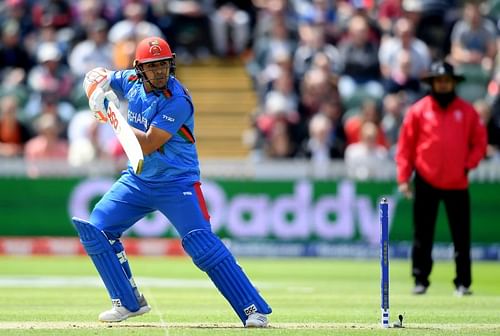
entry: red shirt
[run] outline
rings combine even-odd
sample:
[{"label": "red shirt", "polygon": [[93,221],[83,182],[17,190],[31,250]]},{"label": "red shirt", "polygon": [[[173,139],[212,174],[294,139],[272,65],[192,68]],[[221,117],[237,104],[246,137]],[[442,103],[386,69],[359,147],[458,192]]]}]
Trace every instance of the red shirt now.
[{"label": "red shirt", "polygon": [[[361,129],[363,125],[362,119],[358,116],[354,116],[347,119],[344,125],[344,130],[346,135],[347,145],[357,143],[361,141]],[[385,148],[389,148],[388,142],[386,138],[383,130],[381,126],[377,124],[377,138],[376,140],[378,145],[384,146]]]},{"label": "red shirt", "polygon": [[416,170],[423,178],[427,182],[436,188],[443,189],[466,189],[468,185],[467,171],[477,166],[486,153],[487,139],[486,130],[473,106],[464,100],[458,97],[445,109],[441,108],[431,96],[426,96],[411,106],[406,115],[400,133],[396,156],[398,183],[408,182],[413,171]]}]

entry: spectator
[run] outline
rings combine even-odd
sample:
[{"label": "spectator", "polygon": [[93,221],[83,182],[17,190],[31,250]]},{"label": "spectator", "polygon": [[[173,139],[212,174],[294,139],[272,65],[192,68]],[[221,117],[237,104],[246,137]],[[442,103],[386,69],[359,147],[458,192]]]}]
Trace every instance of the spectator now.
[{"label": "spectator", "polygon": [[333,130],[333,126],[331,120],[323,114],[318,113],[313,116],[309,123],[309,136],[305,143],[303,151],[307,158],[311,161],[316,177],[326,177],[329,169],[329,164],[332,154],[332,145],[330,136]]},{"label": "spectator", "polygon": [[68,58],[68,62],[71,70],[74,75],[79,78],[83,78],[86,72],[94,68],[99,64],[107,68],[113,68],[112,49],[112,45],[108,42],[107,37],[108,30],[106,21],[102,19],[97,19],[92,25],[88,27],[87,34],[88,38],[83,41],[76,44],[70,53]]},{"label": "spectator", "polygon": [[292,37],[297,36],[298,32],[297,12],[292,1],[284,0],[252,0],[252,2],[257,9],[257,20],[254,29],[253,34],[255,41],[269,35],[272,30],[275,23],[279,21],[283,22],[286,29]]},{"label": "spectator", "polygon": [[496,148],[496,149],[500,150],[500,95],[496,95],[491,105],[491,115],[490,120],[488,124],[488,132],[493,134],[489,139],[489,144]]},{"label": "spectator", "polygon": [[28,84],[30,88],[35,94],[39,94],[43,91],[51,90],[58,93],[60,99],[69,101],[71,92],[74,82],[74,78],[66,65],[62,63],[62,59],[63,55],[56,43],[51,42],[47,42],[39,46],[37,54],[38,65],[32,68],[28,75]]},{"label": "spectator", "polygon": [[55,114],[65,127],[75,112],[71,99],[74,78],[66,65],[61,63],[62,53],[54,43],[47,43],[40,46],[38,54],[39,65],[35,66],[28,75],[28,85],[32,92],[26,105],[24,113],[26,118],[31,121],[37,118],[42,114],[46,113]]},{"label": "spectator", "polygon": [[[26,74],[24,70],[20,68],[12,68],[10,69],[6,69],[2,74],[2,79],[0,83],[0,97],[3,96],[12,95],[16,97],[18,101],[18,106],[23,107],[28,99],[29,91],[26,85]],[[20,113],[17,117],[24,121],[24,114]]]},{"label": "spectator", "polygon": [[32,20],[30,8],[25,0],[5,0],[4,3],[4,7],[2,11],[0,11],[0,21],[5,23],[11,20],[15,22],[19,25],[19,38],[21,42],[25,37],[32,32],[34,28]]},{"label": "spectator", "polygon": [[473,105],[476,110],[479,114],[481,120],[486,127],[487,133],[488,142],[486,154],[487,158],[491,160],[500,161],[500,114],[496,110],[496,115],[492,115],[492,109],[490,105],[484,100],[476,100]]},{"label": "spectator", "polygon": [[2,23],[1,39],[0,46],[0,59],[2,60],[0,66],[0,74],[4,72],[5,69],[12,68],[18,68],[23,69],[24,72],[28,72],[34,64],[30,56],[23,47],[18,23],[14,20],[10,20]]},{"label": "spectator", "polygon": [[363,103],[361,107],[361,113],[348,117],[345,123],[345,131],[347,139],[347,145],[352,144],[360,141],[361,131],[362,127],[366,122],[370,122],[376,125],[378,130],[376,136],[377,134],[376,143],[388,149],[388,143],[383,131],[381,127],[381,120],[382,116],[381,105],[379,102],[371,99],[366,99]]},{"label": "spectator", "polygon": [[379,3],[379,9],[377,14],[377,18],[383,35],[388,36],[392,34],[394,26],[396,21],[403,16],[402,0],[381,0]]},{"label": "spectator", "polygon": [[349,22],[349,28],[348,37],[339,43],[339,47],[341,62],[341,75],[339,81],[339,91],[343,99],[347,100],[354,96],[356,92],[362,91],[368,96],[378,98],[382,97],[384,91],[381,83],[380,70],[378,59],[378,46],[369,41],[369,29],[368,24],[365,18],[361,16],[353,16]]},{"label": "spectator", "polygon": [[324,55],[329,59],[329,63],[331,66],[330,73],[339,73],[339,62],[338,60],[340,56],[338,49],[325,41],[325,32],[324,27],[320,25],[302,24],[299,29],[300,40],[299,45],[294,55],[294,70],[296,78],[302,78],[307,71],[312,67],[315,56],[320,53]]},{"label": "spectator", "polygon": [[[38,54],[41,47],[49,44],[53,44],[57,47],[60,52],[60,61],[65,62],[66,55],[71,45],[69,40],[73,37],[73,33],[70,32],[71,28],[58,30],[55,26],[51,25],[45,25],[34,30],[34,31],[24,38],[23,44],[32,59],[37,63]],[[69,31],[69,34],[64,33]]]},{"label": "spectator", "polygon": [[107,26],[107,22],[113,22],[109,16],[106,16],[104,4],[104,1],[98,0],[80,0],[76,5],[75,10],[77,19],[72,23],[72,28],[74,32],[73,44],[76,44],[80,42],[89,38],[89,32],[93,30],[93,26],[100,20],[105,20]]},{"label": "spectator", "polygon": [[146,21],[146,10],[143,4],[136,2],[129,2],[124,7],[123,11],[125,18],[112,25],[108,34],[108,39],[111,43],[115,44],[125,40],[132,39],[130,38],[139,39],[149,36],[163,36],[163,35],[159,27],[153,23]]},{"label": "spectator", "polygon": [[400,128],[403,122],[404,118],[404,114],[406,106],[405,103],[405,98],[404,94],[400,93],[396,94],[388,94],[384,97],[383,102],[383,115],[381,123],[381,126],[388,143],[389,147],[389,152],[392,158],[394,156],[397,143],[399,136]]},{"label": "spectator", "polygon": [[358,180],[365,180],[376,177],[381,163],[388,159],[388,153],[385,147],[378,144],[377,143],[379,128],[378,126],[371,122],[367,122],[362,125],[361,132],[360,141],[348,145],[345,151],[345,158],[346,170],[349,177]]},{"label": "spectator", "polygon": [[113,44],[113,50],[112,54],[113,64],[115,69],[120,70],[128,68],[133,67],[134,51],[136,47],[137,41],[135,35],[130,35],[125,37],[117,42]]},{"label": "spectator", "polygon": [[251,26],[251,13],[254,9],[249,0],[215,0],[215,11],[210,17],[212,38],[217,55],[223,57],[233,55],[241,55],[246,49],[250,40]]},{"label": "spectator", "polygon": [[327,77],[332,78],[333,81],[337,82],[338,78],[338,73],[335,73],[331,70],[335,68],[332,64],[332,60],[331,59],[326,53],[322,52],[317,52],[319,53],[316,53],[312,61],[312,63],[311,67],[314,68],[318,69],[324,72]]},{"label": "spectator", "polygon": [[415,37],[414,30],[409,19],[405,18],[401,18],[396,21],[394,28],[394,37],[387,37],[381,44],[378,55],[382,74],[384,78],[390,78],[392,74],[394,67],[400,56],[402,50],[406,50],[408,52],[412,62],[409,71],[410,76],[417,79],[424,75],[427,72],[431,62],[430,52],[426,44],[421,40]]},{"label": "spectator", "polygon": [[[366,21],[368,29],[368,41],[378,46],[380,43],[382,36],[382,31],[379,23],[376,19],[376,12],[378,8],[376,1],[370,0],[349,0],[349,2],[352,7],[352,12],[347,21],[348,26],[351,18],[357,16],[362,17]],[[344,32],[346,30],[344,26]]]},{"label": "spectator", "polygon": [[335,97],[338,95],[336,86],[331,77],[327,75],[324,71],[318,68],[311,68],[304,76],[300,86],[299,115],[300,113],[301,118],[306,124],[311,117],[318,112],[321,104],[325,99],[332,96]]},{"label": "spectator", "polygon": [[213,43],[210,30],[210,23],[209,19],[214,10],[212,0],[170,0],[167,4],[168,13],[171,19],[170,25],[165,30],[165,35],[169,38],[169,42],[176,51],[179,60],[187,63],[195,59],[205,59],[209,57],[213,54]]},{"label": "spectator", "polygon": [[24,109],[24,118],[28,121],[33,122],[41,116],[45,114],[50,114],[56,116],[61,125],[62,130],[66,130],[68,124],[75,113],[75,109],[72,103],[61,100],[57,91],[52,87],[45,88],[40,93],[31,95]]},{"label": "spectator", "polygon": [[311,119],[308,126],[308,137],[305,141],[302,149],[303,155],[314,163],[318,163],[327,164],[332,159],[341,157],[343,153],[339,153],[342,148],[339,148],[338,140],[336,137],[334,126],[331,119],[326,115],[322,113],[316,113]]},{"label": "spectator", "polygon": [[338,97],[333,97],[333,96],[325,99],[321,104],[318,113],[325,116],[329,119],[331,125],[331,129],[328,138],[328,142],[330,147],[329,151],[329,155],[331,159],[339,159],[344,158],[344,153],[346,145],[346,137],[344,129],[343,118],[343,109]]},{"label": "spectator", "polygon": [[[109,159],[114,158],[113,154],[115,154],[117,138],[109,125],[97,122],[89,110],[82,110],[75,114],[68,127],[68,138],[69,148],[68,159],[70,164],[74,166],[83,166],[95,160],[104,159]],[[121,163],[126,160],[119,158]],[[123,164],[121,168],[126,167]]]},{"label": "spectator", "polygon": [[35,1],[32,8],[32,14],[33,22],[36,27],[40,27],[51,26],[58,30],[62,28],[70,26],[73,18],[72,9],[68,2],[65,0],[42,0],[40,1]]},{"label": "spectator", "polygon": [[30,133],[27,127],[26,127],[17,119],[18,104],[16,96],[3,96],[0,101],[0,158],[23,156],[24,146],[30,137]]},{"label": "spectator", "polygon": [[272,85],[271,91],[267,93],[265,100],[265,105],[269,101],[274,99],[277,97],[285,102],[285,108],[289,117],[289,119],[295,123],[298,122],[299,117],[298,114],[298,97],[294,89],[293,76],[291,72],[284,72],[283,70],[282,75],[275,79]]},{"label": "spectator", "polygon": [[269,36],[264,36],[254,41],[253,51],[253,55],[246,65],[247,70],[252,78],[256,90],[259,96],[261,103],[265,95],[268,91],[271,83],[283,73],[291,71],[293,67],[291,56],[296,47],[296,43],[289,35],[284,22],[281,17],[277,17],[271,31]]},{"label": "spectator", "polygon": [[456,15],[453,12],[455,0],[402,0],[402,4],[404,12],[404,16],[410,20],[411,24],[415,31],[415,36],[426,44],[429,49],[431,60],[443,58],[448,52],[449,46],[449,27],[454,20]]},{"label": "spectator", "polygon": [[319,25],[323,27],[325,39],[326,43],[335,45],[340,37],[340,28],[337,22],[336,7],[335,9],[334,1],[328,0],[313,0],[311,1],[303,1],[304,4],[299,8],[297,10],[300,22],[312,25]]},{"label": "spectator", "polygon": [[296,108],[296,106],[288,100],[286,96],[278,92],[273,92],[267,97],[263,113],[257,116],[256,124],[258,129],[265,137],[269,137],[277,123],[286,122],[289,128],[297,124],[299,120]]},{"label": "spectator", "polygon": [[61,138],[60,135],[61,128],[56,116],[52,114],[43,114],[36,122],[36,129],[38,134],[27,142],[25,148],[25,156],[26,160],[31,161],[54,159],[62,159],[66,160],[68,152],[68,146],[67,141]]},{"label": "spectator", "polygon": [[419,79],[420,78],[412,74],[411,70],[414,59],[413,60],[411,53],[407,50],[401,49],[392,67],[389,77],[384,82],[386,92],[391,94],[394,93],[400,93],[405,96],[406,101],[411,103],[422,97],[422,91]]},{"label": "spectator", "polygon": [[451,45],[450,62],[455,65],[457,70],[467,79],[457,87],[457,91],[460,96],[471,103],[479,99],[483,99],[487,94],[487,86],[493,75],[495,70],[495,58],[497,51],[496,45],[498,36],[497,29],[492,21],[482,16],[480,10],[480,4],[468,0],[464,5],[462,18],[455,23],[451,35]]},{"label": "spectator", "polygon": [[494,24],[489,20],[482,17],[480,12],[479,3],[472,1],[467,1],[464,5],[463,14],[463,18],[454,25],[451,35],[451,61],[459,68],[465,65],[476,65],[476,71],[481,70],[489,75],[493,69],[496,52],[496,45],[497,31]]},{"label": "spectator", "polygon": [[267,138],[264,148],[265,152],[267,158],[277,159],[281,159],[292,158],[296,155],[297,147],[291,137],[290,130],[290,126],[288,122],[284,119],[280,118],[281,119],[277,119]]}]

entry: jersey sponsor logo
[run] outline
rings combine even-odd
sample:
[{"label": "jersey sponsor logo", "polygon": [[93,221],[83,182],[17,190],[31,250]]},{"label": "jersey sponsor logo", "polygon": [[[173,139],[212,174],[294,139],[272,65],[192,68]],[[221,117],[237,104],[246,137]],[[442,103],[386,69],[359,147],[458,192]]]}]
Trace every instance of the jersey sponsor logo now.
[{"label": "jersey sponsor logo", "polygon": [[174,122],[175,120],[175,118],[165,115],[162,115],[162,118],[170,122]]},{"label": "jersey sponsor logo", "polygon": [[186,191],[182,193],[184,194],[182,195],[188,196],[192,195],[192,192],[188,191]]},{"label": "jersey sponsor logo", "polygon": [[244,309],[244,312],[246,316],[248,316],[252,314],[257,312],[257,308],[256,308],[255,304],[253,304],[248,307]]}]

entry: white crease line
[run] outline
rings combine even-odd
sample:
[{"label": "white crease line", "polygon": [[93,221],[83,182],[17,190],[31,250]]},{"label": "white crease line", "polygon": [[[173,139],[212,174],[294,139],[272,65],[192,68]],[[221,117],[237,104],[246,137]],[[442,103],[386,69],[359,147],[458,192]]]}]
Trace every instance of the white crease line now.
[{"label": "white crease line", "polygon": [[[67,277],[65,276],[0,276],[0,287],[21,287],[40,288],[73,287],[102,287],[103,285],[101,279],[96,276]],[[214,287],[210,281],[206,280],[180,279],[169,279],[145,277],[137,277],[136,282],[142,286],[154,288],[210,288]]]},{"label": "white crease line", "polygon": [[[21,275],[5,276],[0,275],[0,288],[8,288],[12,287],[19,288],[56,288],[61,287],[78,288],[85,287],[90,288],[99,287],[103,287],[101,279],[97,276],[25,276]],[[199,280],[176,278],[137,277],[134,277],[137,283],[140,287],[159,288],[196,288],[200,289],[209,288],[215,288],[214,284],[209,280]],[[281,286],[277,284],[265,283],[258,282],[255,287],[264,289],[275,288],[289,288],[286,286]]]},{"label": "white crease line", "polygon": [[152,309],[156,314],[159,317],[160,323],[161,328],[165,330],[165,336],[169,336],[169,331],[168,326],[166,321],[163,317],[163,313],[159,310],[159,305],[158,305],[155,297],[152,292],[151,288],[147,287],[145,287],[145,291],[143,292],[147,295],[147,300],[151,298],[152,308]]}]

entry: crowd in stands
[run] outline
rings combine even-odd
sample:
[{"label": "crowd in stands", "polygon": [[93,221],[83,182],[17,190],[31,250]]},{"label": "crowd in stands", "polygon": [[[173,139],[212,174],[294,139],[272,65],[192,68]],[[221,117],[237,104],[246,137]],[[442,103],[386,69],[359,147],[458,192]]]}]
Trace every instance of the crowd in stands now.
[{"label": "crowd in stands", "polygon": [[[187,66],[193,61],[211,58],[238,58],[243,60],[258,98],[258,105],[253,113],[252,125],[255,135],[251,150],[252,158],[307,158],[316,162],[324,162],[333,159],[345,159],[347,164],[354,167],[367,160],[392,158],[406,108],[425,94],[427,89],[419,80],[434,60],[445,59],[467,78],[457,93],[474,104],[488,128],[489,143],[488,158],[500,160],[500,104],[498,95],[500,84],[500,0],[133,0],[2,0],[0,6],[0,158],[23,156],[27,159],[68,157],[71,164],[80,165],[100,157],[116,157],[124,155],[109,128],[96,124],[88,110],[87,100],[81,86],[82,76],[97,65],[112,69],[124,69],[132,66],[136,42],[145,37],[155,35],[165,37],[177,55],[177,62]],[[360,178],[370,177],[369,170],[353,173]]]},{"label": "crowd in stands", "polygon": [[314,160],[344,159],[352,176],[361,179],[370,177],[379,161],[393,158],[400,128],[408,106],[424,96],[428,89],[420,80],[435,60],[448,60],[467,80],[457,88],[458,94],[475,105],[488,128],[489,142],[488,158],[500,160],[500,105],[498,95],[500,75],[499,39],[500,19],[500,1],[408,0],[347,0],[343,1],[313,0],[294,1],[270,0],[258,11],[251,58],[247,66],[259,96],[260,105],[254,115],[254,130],[258,135],[254,144],[255,158],[310,158]]}]

